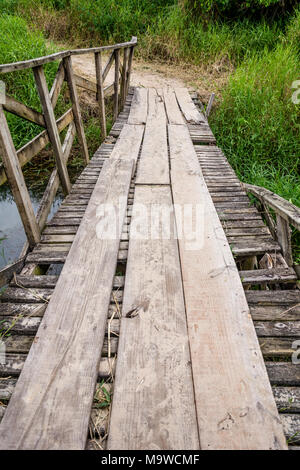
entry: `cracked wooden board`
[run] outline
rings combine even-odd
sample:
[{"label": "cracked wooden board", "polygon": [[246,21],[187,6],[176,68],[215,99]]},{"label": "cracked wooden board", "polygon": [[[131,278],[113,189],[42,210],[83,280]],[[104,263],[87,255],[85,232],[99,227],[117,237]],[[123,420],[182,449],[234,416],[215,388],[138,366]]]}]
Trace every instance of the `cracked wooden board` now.
[{"label": "cracked wooden board", "polygon": [[168,125],[169,134],[171,170],[171,182],[175,205],[200,204],[203,210],[200,221],[202,229],[201,236],[194,240],[199,243],[192,250],[190,242],[183,236],[179,241],[179,247],[190,343],[193,375],[201,449],[287,449],[285,439],[261,352],[240,279],[232,254],[205,183],[187,127]]},{"label": "cracked wooden board", "polygon": [[[108,445],[108,449],[125,449],[129,450],[146,449],[158,450],[163,449],[199,449],[199,445],[190,362],[184,302],[182,288],[177,242],[174,238],[164,239],[161,231],[157,239],[151,239],[148,232],[142,240],[134,238],[131,231],[124,293],[117,366]],[[173,219],[170,187],[146,186],[136,186],[135,205],[144,204],[148,210],[151,204],[161,204],[171,210],[171,223]],[[146,227],[147,209],[139,213],[133,212],[131,230],[140,221],[142,227]]]}]

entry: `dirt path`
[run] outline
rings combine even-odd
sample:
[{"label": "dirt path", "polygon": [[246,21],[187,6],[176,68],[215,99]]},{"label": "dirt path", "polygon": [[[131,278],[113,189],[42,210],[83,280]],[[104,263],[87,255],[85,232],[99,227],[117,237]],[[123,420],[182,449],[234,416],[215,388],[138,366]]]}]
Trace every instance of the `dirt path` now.
[{"label": "dirt path", "polygon": [[[226,64],[215,64],[208,68],[186,64],[179,65],[175,64],[166,64],[155,62],[146,62],[135,57],[131,78],[131,85],[135,86],[152,87],[172,87],[185,86],[190,89],[197,90],[201,96],[203,103],[207,102],[211,92],[215,92],[217,96],[220,95],[221,90],[227,81],[231,70]],[[72,61],[75,73],[96,82],[95,71],[94,58],[93,54],[78,56],[73,56]],[[112,67],[105,81],[105,86],[114,82],[114,67]],[[105,63],[107,59],[103,56],[103,62]]]}]

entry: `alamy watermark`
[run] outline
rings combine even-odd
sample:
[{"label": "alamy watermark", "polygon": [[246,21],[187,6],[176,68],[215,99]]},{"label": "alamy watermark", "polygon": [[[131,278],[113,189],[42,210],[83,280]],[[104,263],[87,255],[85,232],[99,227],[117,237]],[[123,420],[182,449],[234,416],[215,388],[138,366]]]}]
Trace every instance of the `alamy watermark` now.
[{"label": "alamy watermark", "polygon": [[295,104],[300,104],[300,80],[297,80],[293,82],[291,88],[295,90],[292,95],[292,102]]},{"label": "alamy watermark", "polygon": [[5,81],[4,83],[1,79],[0,82],[0,105],[3,104],[5,104],[6,100],[6,86]]},{"label": "alamy watermark", "polygon": [[[154,203],[148,204],[134,203],[132,211],[132,217],[130,227],[130,239],[141,240],[165,240],[176,239],[184,241],[184,248],[187,250],[198,250],[203,247],[204,233],[204,204],[185,204],[181,205],[161,204]],[[127,198],[120,198],[118,204],[102,204],[98,206],[96,214],[97,218],[96,227],[97,238],[104,240],[114,240],[119,238],[123,229],[123,216],[127,203]]]},{"label": "alamy watermark", "polygon": [[293,364],[298,365],[300,364],[300,340],[295,340],[292,344],[292,348],[294,351],[292,354],[292,362]]},{"label": "alamy watermark", "polygon": [[4,341],[0,340],[0,365],[5,365],[6,363],[6,347]]}]

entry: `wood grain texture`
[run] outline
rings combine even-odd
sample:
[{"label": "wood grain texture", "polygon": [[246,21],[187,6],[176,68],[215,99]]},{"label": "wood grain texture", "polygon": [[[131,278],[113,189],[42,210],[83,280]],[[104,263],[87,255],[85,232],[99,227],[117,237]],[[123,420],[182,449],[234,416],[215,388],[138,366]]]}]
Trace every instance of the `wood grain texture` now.
[{"label": "wood grain texture", "polygon": [[166,89],[166,87],[163,91],[164,101],[169,124],[175,124],[182,125],[184,124],[184,120],[180,111],[176,97],[175,91],[172,89]]},{"label": "wood grain texture", "polygon": [[201,242],[194,249],[184,234],[179,241],[179,246],[191,352],[192,365],[201,449],[286,449],[286,443],[260,349],[239,276],[233,257],[201,172],[188,130],[185,126],[176,126],[168,125],[169,133],[172,190],[175,204],[200,204],[203,210],[201,219],[202,231],[200,238],[194,240]]},{"label": "wood grain texture", "polygon": [[175,88],[175,91],[179,106],[187,122],[193,124],[202,124],[207,123],[202,113],[199,112],[194,103],[187,89],[185,88]]},{"label": "wood grain texture", "polygon": [[169,171],[169,165],[167,141],[166,121],[166,117],[163,99],[159,93],[154,89],[150,88],[148,92],[148,113],[142,150],[136,178],[136,184],[170,184]]},{"label": "wood grain texture", "polygon": [[120,134],[119,138],[116,143],[111,154],[110,158],[115,159],[126,159],[137,161],[137,159],[139,152],[144,132],[144,125],[134,125],[124,124]]},{"label": "wood grain texture", "polygon": [[[19,380],[0,427],[0,449],[84,449],[87,436],[89,419],[105,330],[105,326],[117,260],[121,230],[125,216],[126,204],[119,207],[119,197],[127,198],[133,169],[134,161],[107,160],[96,185],[84,217],[71,248],[68,257],[24,366]],[[102,236],[106,226],[99,227],[99,223],[103,218],[99,210],[100,204],[111,204],[118,209],[120,228],[113,239]],[[14,427],[14,433],[9,432]]]},{"label": "wood grain texture", "polygon": [[[131,232],[124,292],[121,327],[111,421],[108,443],[108,449],[153,449],[198,449],[199,445],[191,375],[189,349],[177,243],[173,238],[165,240],[162,230],[156,239],[150,239],[150,231],[146,230],[144,239],[136,239]],[[172,201],[169,187],[137,186],[135,196],[135,205],[144,204],[146,209],[132,215],[132,228],[136,222],[145,228],[148,221],[148,211],[152,204],[161,204],[170,209],[172,222]]]},{"label": "wood grain texture", "polygon": [[136,87],[134,90],[134,95],[132,101],[129,115],[128,120],[128,124],[145,124],[147,119],[148,107],[148,88],[142,88]]}]

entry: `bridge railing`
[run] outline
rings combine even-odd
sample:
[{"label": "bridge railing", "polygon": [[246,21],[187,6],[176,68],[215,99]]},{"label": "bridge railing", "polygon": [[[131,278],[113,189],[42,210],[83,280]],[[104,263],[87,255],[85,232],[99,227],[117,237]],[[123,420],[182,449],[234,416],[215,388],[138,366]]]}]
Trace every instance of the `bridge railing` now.
[{"label": "bridge railing", "polygon": [[[42,231],[46,223],[51,207],[60,184],[66,196],[70,192],[71,186],[67,165],[73,142],[76,134],[85,162],[89,161],[88,147],[84,131],[77,91],[77,86],[96,93],[97,101],[99,106],[100,124],[102,136],[106,138],[106,114],[104,97],[113,91],[113,113],[114,121],[124,105],[130,83],[130,79],[134,49],[137,44],[137,38],[133,37],[130,42],[93,48],[63,51],[43,57],[9,64],[0,65],[0,74],[10,73],[27,69],[32,69],[40,101],[42,112],[33,109],[7,95],[1,100],[0,109],[0,149],[2,160],[0,164],[0,186],[8,180],[15,201],[18,208],[28,241],[27,247],[32,247],[39,242]],[[56,166],[51,175],[37,212],[36,217],[21,168],[50,143],[56,160]],[[36,124],[44,130],[17,151],[15,148],[7,122],[4,110]],[[96,84],[75,74],[72,67],[71,57],[75,55],[89,54],[94,53],[96,76]],[[62,87],[66,80],[71,100],[71,107],[60,117],[56,119],[54,112]],[[59,61],[58,70],[50,91],[47,86],[44,69],[44,65],[54,61]],[[115,64],[114,81],[111,85],[104,87],[104,82],[113,64]],[[103,68],[102,57],[103,52],[111,52],[107,61]],[[67,128],[67,132],[63,143],[61,143],[60,133]],[[23,249],[23,256],[27,250]]]},{"label": "bridge railing", "polygon": [[[257,198],[262,206],[267,223],[273,236],[277,240],[281,247],[285,260],[289,266],[293,266],[293,260],[291,238],[291,226],[300,232],[300,209],[296,206],[278,195],[265,188],[249,184],[243,183],[245,190]],[[273,210],[275,214],[275,221],[274,219],[269,209]]]}]

